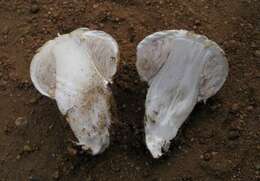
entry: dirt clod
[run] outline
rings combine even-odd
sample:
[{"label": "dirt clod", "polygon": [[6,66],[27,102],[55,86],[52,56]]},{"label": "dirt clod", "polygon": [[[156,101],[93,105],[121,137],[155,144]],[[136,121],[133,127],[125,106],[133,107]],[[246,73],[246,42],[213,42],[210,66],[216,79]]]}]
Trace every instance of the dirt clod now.
[{"label": "dirt clod", "polygon": [[228,139],[230,140],[234,140],[239,138],[240,134],[238,130],[230,130],[228,134]]},{"label": "dirt clod", "polygon": [[15,124],[17,127],[21,126],[25,126],[28,122],[26,118],[22,117],[18,117],[15,121]]},{"label": "dirt clod", "polygon": [[232,105],[232,109],[230,109],[234,112],[238,111],[239,109],[239,104],[236,103]]},{"label": "dirt clod", "polygon": [[257,169],[259,172],[260,168],[260,164],[255,164],[256,171]]},{"label": "dirt clod", "polygon": [[30,11],[31,13],[35,14],[39,12],[40,8],[37,4],[32,4]]},{"label": "dirt clod", "polygon": [[23,148],[23,152],[28,153],[32,152],[33,150],[31,146],[29,145],[24,145]]},{"label": "dirt clod", "polygon": [[35,176],[30,176],[28,179],[28,181],[41,181],[43,180],[39,177]]},{"label": "dirt clod", "polygon": [[71,147],[68,147],[67,149],[68,153],[70,156],[74,156],[77,155],[77,150]]},{"label": "dirt clod", "polygon": [[60,178],[60,174],[59,171],[55,171],[52,176],[54,180],[58,180]]},{"label": "dirt clod", "polygon": [[208,161],[212,158],[212,154],[210,153],[203,153],[205,154],[201,155],[201,159],[206,160],[204,161]]}]

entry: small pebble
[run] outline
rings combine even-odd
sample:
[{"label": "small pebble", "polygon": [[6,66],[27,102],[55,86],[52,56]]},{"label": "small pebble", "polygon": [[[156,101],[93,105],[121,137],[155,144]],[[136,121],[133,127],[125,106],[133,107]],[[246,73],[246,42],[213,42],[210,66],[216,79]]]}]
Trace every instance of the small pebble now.
[{"label": "small pebble", "polygon": [[68,147],[67,149],[68,153],[70,156],[74,156],[77,155],[77,150],[71,147]]},{"label": "small pebble", "polygon": [[98,7],[98,4],[94,4],[93,7],[94,9]]},{"label": "small pebble", "polygon": [[260,145],[257,145],[256,147],[260,152]]},{"label": "small pebble", "polygon": [[35,104],[38,100],[38,98],[34,97],[30,99],[29,102],[31,104]]},{"label": "small pebble", "polygon": [[212,155],[210,153],[206,153],[202,155],[201,158],[205,161],[209,161],[211,159]]},{"label": "small pebble", "polygon": [[58,180],[60,176],[59,171],[55,171],[52,176],[53,178],[57,180],[57,178]]},{"label": "small pebble", "polygon": [[228,137],[229,140],[234,140],[238,139],[240,135],[239,136],[239,131],[237,130],[231,130],[230,132],[229,130]]},{"label": "small pebble", "polygon": [[99,23],[99,27],[102,28],[104,27],[104,24],[103,23]]},{"label": "small pebble", "polygon": [[37,4],[33,4],[31,7],[30,12],[34,14],[38,13],[40,9],[38,5]]},{"label": "small pebble", "polygon": [[18,126],[23,126],[27,124],[29,122],[23,117],[19,117],[15,120],[15,124],[18,128]]},{"label": "small pebble", "polygon": [[249,111],[251,111],[255,108],[252,106],[248,106],[247,109]]},{"label": "small pebble", "polygon": [[20,154],[16,156],[16,160],[20,160],[21,159],[21,155]]},{"label": "small pebble", "polygon": [[4,35],[7,35],[9,31],[9,27],[8,26],[4,26],[3,29],[3,31],[2,31]]},{"label": "small pebble", "polygon": [[33,151],[33,150],[30,145],[24,145],[23,150],[24,152],[28,152],[28,153]]},{"label": "small pebble", "polygon": [[233,112],[235,112],[239,110],[239,104],[235,103],[236,104],[233,104],[231,109],[232,109]]},{"label": "small pebble", "polygon": [[252,42],[251,45],[252,48],[256,48],[257,46],[258,45],[254,42]]},{"label": "small pebble", "polygon": [[35,176],[30,176],[28,179],[28,181],[41,181],[41,179],[39,177]]},{"label": "small pebble", "polygon": [[116,22],[119,22],[120,19],[117,17],[115,19]]},{"label": "small pebble", "polygon": [[138,166],[135,167],[136,171],[140,171],[142,169]]},{"label": "small pebble", "polygon": [[255,56],[259,58],[260,56],[260,50],[256,50],[255,52]]}]

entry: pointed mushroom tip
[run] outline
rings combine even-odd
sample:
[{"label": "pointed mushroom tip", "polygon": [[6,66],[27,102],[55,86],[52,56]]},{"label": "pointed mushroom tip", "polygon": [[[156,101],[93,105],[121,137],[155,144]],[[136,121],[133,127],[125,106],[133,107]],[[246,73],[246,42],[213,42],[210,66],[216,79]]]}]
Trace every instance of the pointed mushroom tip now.
[{"label": "pointed mushroom tip", "polygon": [[159,159],[162,155],[161,151],[160,153],[158,152],[151,152],[152,155],[154,159]]},{"label": "pointed mushroom tip", "polygon": [[163,155],[162,151],[163,143],[164,141],[160,138],[149,135],[146,135],[146,144],[148,149],[153,157],[154,158],[156,159],[162,156]]},{"label": "pointed mushroom tip", "polygon": [[82,145],[80,145],[82,149],[83,150],[92,155],[93,156],[97,155],[98,154],[100,153],[96,150],[95,150],[84,144]]},{"label": "pointed mushroom tip", "polygon": [[148,143],[147,142],[147,147],[153,158],[157,159],[161,157],[162,156],[162,152],[161,151],[151,147],[151,145],[150,147]]},{"label": "pointed mushroom tip", "polygon": [[92,146],[85,144],[78,144],[76,145],[81,146],[82,149],[89,153],[93,156],[98,155],[104,152],[108,146],[110,144],[96,145],[90,145]]},{"label": "pointed mushroom tip", "polygon": [[[68,121],[73,131],[75,136],[77,139],[76,145],[81,147],[81,149],[85,151],[89,154],[94,156],[102,153],[108,148],[110,141],[109,134],[108,130],[88,130],[88,128],[83,129],[86,131],[82,132],[77,130],[82,130],[82,127],[79,120],[73,119],[73,121]],[[74,128],[77,127],[76,129]]]}]

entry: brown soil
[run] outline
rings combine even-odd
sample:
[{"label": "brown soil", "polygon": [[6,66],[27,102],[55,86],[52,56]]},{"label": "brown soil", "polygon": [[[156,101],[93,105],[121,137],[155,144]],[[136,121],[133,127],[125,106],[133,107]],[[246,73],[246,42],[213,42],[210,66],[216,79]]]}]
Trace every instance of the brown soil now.
[{"label": "brown soil", "polygon": [[[224,180],[245,181],[260,180],[260,124],[259,106],[260,96],[259,75],[260,43],[260,20],[259,16],[260,8],[260,0],[136,0],[75,0],[71,1],[51,0],[0,0],[0,133],[0,181],[46,181],[50,180],[79,181],[119,180],[176,181],[220,181]],[[53,38],[59,33],[67,33],[79,27],[87,27],[108,32],[119,42],[121,54],[121,62],[113,87],[114,96],[116,101],[119,122],[114,127],[111,146],[100,156],[92,157],[84,153],[72,144],[73,136],[68,124],[60,114],[54,101],[40,95],[33,86],[29,77],[29,67],[32,57],[37,49],[46,41]],[[143,120],[144,110],[144,103],[147,86],[139,80],[135,67],[135,61],[136,45],[146,36],[156,31],[166,29],[187,29],[206,35],[220,44],[226,52],[229,61],[230,69],[229,77],[221,91],[205,104],[197,105],[175,140],[172,143],[170,151],[162,158],[158,160],[152,159],[144,144]]]}]

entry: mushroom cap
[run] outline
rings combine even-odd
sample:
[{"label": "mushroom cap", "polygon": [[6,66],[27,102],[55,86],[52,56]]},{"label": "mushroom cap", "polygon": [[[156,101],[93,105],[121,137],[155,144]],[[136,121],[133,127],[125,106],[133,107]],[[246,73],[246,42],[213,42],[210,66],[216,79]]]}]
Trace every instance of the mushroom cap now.
[{"label": "mushroom cap", "polygon": [[54,93],[56,85],[56,63],[55,59],[53,55],[53,49],[56,45],[65,41],[72,38],[72,39],[81,43],[88,53],[92,60],[99,74],[103,77],[105,81],[110,82],[112,81],[112,78],[116,72],[119,59],[119,50],[118,45],[114,38],[108,34],[102,31],[92,30],[87,29],[89,28],[79,28],[68,34],[60,35],[54,39],[47,42],[40,48],[37,50],[37,54],[34,56],[30,66],[30,73],[32,81],[37,90],[42,94],[50,98],[54,98]]}]

